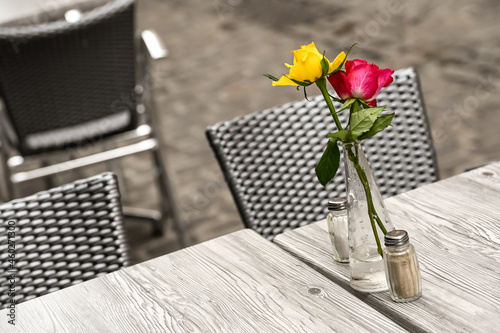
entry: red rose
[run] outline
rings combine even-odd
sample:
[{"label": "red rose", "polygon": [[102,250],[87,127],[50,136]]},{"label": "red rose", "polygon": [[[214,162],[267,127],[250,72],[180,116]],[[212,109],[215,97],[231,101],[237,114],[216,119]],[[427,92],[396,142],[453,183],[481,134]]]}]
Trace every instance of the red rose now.
[{"label": "red rose", "polygon": [[341,71],[335,73],[327,78],[340,98],[345,101],[350,98],[357,98],[365,101],[369,106],[377,106],[376,97],[382,88],[390,85],[393,81],[392,75],[394,71],[390,69],[381,69],[376,65],[370,64],[364,60],[357,59],[350,61],[346,61],[345,66],[345,73]]}]

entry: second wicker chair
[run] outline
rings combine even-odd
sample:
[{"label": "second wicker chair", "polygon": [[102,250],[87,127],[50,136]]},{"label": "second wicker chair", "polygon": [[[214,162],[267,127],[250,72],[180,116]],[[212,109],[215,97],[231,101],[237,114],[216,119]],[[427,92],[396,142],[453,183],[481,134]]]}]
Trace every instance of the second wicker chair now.
[{"label": "second wicker chair", "polygon": [[[316,178],[314,169],[323,152],[327,133],[337,130],[321,95],[308,101],[304,100],[287,104],[211,126],[207,129],[206,134],[224,174],[246,227],[254,229],[271,241],[279,233],[323,219],[326,215],[328,197],[345,196],[343,161],[334,180],[324,189]],[[392,127],[364,143],[364,148],[383,196],[388,197],[438,180],[438,172],[434,149],[416,71],[412,68],[396,71],[393,84],[383,90],[377,98],[379,105],[386,105],[387,109],[396,113]],[[347,111],[339,114],[341,122],[347,123]]]}]

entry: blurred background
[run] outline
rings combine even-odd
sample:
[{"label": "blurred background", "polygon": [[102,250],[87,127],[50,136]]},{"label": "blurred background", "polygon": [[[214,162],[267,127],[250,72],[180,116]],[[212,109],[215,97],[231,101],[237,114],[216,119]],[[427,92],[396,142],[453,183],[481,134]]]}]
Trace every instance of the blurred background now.
[{"label": "blurred background", "polygon": [[[360,58],[376,63],[379,67],[396,69],[415,66],[419,72],[437,154],[441,178],[446,178],[474,167],[500,159],[500,142],[498,131],[500,120],[500,21],[500,2],[493,0],[444,0],[440,1],[422,0],[327,1],[285,0],[138,0],[136,10],[136,29],[156,29],[169,49],[169,56],[148,70],[154,81],[154,97],[157,101],[163,147],[169,173],[182,216],[194,244],[243,228],[242,223],[219,167],[205,137],[205,128],[215,123],[303,98],[303,94],[292,87],[271,87],[271,82],[261,74],[268,73],[278,76],[286,72],[283,62],[292,62],[292,50],[312,41],[331,59],[357,41],[349,59]],[[179,245],[172,233],[160,238],[151,238],[149,224],[130,221],[126,224],[129,233],[134,263],[178,249]],[[148,164],[142,159],[135,158],[125,163],[132,167],[125,175],[133,185],[126,198],[148,206],[154,194],[150,194],[151,183]],[[318,92],[312,86],[307,93],[316,96]]]},{"label": "blurred background", "polygon": [[[303,98],[303,94],[292,87],[271,87],[271,82],[261,73],[271,73],[277,76],[286,72],[283,62],[293,62],[292,50],[314,41],[320,51],[325,51],[332,58],[355,42],[359,43],[352,51],[350,58],[361,58],[385,68],[397,69],[412,66],[418,69],[436,148],[441,178],[450,177],[467,169],[500,159],[500,140],[498,127],[500,123],[500,22],[500,2],[491,0],[397,1],[351,1],[251,0],[225,0],[193,1],[142,0],[138,2],[137,22],[140,27],[152,27],[162,35],[170,51],[170,57],[164,60],[156,73],[162,84],[156,93],[162,115],[163,138],[166,144],[168,164],[184,217],[193,227],[193,235],[199,241],[242,228],[238,213],[204,134],[206,126],[238,116]],[[312,86],[308,94],[320,94]]]}]

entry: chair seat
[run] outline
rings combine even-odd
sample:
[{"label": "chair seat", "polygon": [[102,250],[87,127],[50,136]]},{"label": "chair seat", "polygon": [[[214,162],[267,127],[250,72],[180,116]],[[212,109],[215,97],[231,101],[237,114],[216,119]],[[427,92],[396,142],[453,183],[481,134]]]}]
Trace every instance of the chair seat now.
[{"label": "chair seat", "polygon": [[90,140],[96,138],[100,138],[118,132],[120,132],[131,126],[132,117],[130,111],[124,111],[116,113],[97,119],[73,126],[66,127],[42,132],[34,133],[26,136],[24,144],[27,151],[34,152],[50,150],[51,149],[59,149],[67,145]]}]

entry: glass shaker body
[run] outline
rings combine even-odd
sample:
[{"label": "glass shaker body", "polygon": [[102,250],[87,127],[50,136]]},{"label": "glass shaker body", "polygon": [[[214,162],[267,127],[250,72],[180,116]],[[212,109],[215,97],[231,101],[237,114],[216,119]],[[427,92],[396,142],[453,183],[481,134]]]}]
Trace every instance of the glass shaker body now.
[{"label": "glass shaker body", "polygon": [[[406,243],[395,245],[397,246],[388,246],[386,237],[386,247],[384,250],[384,262],[387,281],[391,298],[396,302],[410,302],[421,297],[422,292],[421,277],[417,256],[413,245],[409,243],[407,238]],[[400,231],[402,230],[394,230],[394,232]]]},{"label": "glass shaker body", "polygon": [[337,261],[343,263],[349,263],[349,252],[348,229],[348,221],[347,212],[344,206],[337,207],[338,210],[332,209],[331,202],[330,200],[329,205],[330,210],[327,216],[327,221],[330,238],[332,245],[333,254],[333,258]]}]

